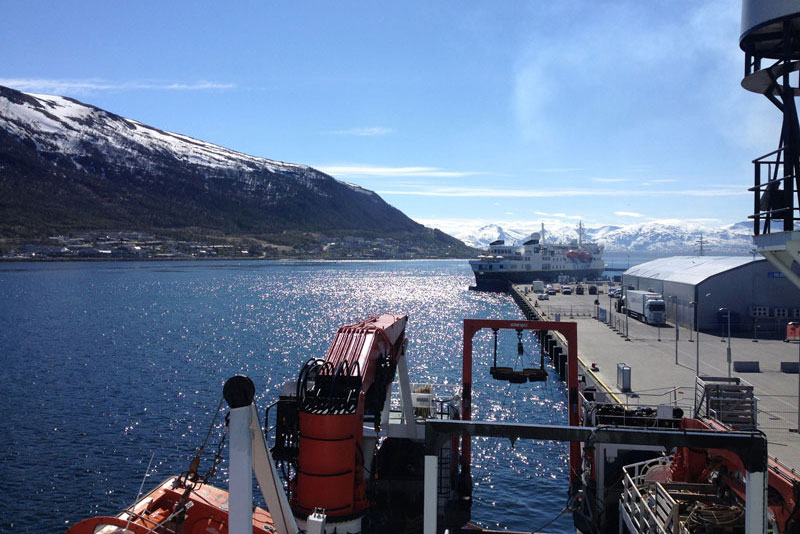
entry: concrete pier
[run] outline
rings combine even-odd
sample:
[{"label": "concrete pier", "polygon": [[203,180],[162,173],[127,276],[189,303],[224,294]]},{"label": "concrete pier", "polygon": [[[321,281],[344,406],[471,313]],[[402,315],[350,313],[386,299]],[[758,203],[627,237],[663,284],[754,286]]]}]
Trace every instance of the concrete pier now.
[{"label": "concrete pier", "polygon": [[[693,411],[698,334],[679,327],[677,343],[675,326],[669,324],[660,328],[627,318],[623,314],[612,311],[617,299],[611,299],[611,311],[606,286],[599,286],[601,295],[553,295],[547,300],[538,301],[530,286],[514,285],[511,290],[522,311],[531,319],[573,321],[578,324],[579,356],[579,372],[607,392],[610,399],[623,404],[661,404],[676,401],[688,415]],[[739,337],[731,340],[731,375],[753,384],[758,403],[757,427],[767,435],[770,456],[794,469],[800,469],[800,435],[796,432],[798,424],[798,374],[784,371],[795,369],[798,361],[799,343]],[[700,332],[699,337],[700,376],[728,377],[727,338]],[[631,367],[631,392],[621,392],[617,384],[617,366],[621,362]],[[557,358],[552,347],[547,347],[557,370]],[[742,372],[735,369],[759,369],[759,372]],[[598,319],[605,315],[605,323]],[[736,361],[749,363],[736,365]],[[594,363],[597,370],[591,371]]]}]

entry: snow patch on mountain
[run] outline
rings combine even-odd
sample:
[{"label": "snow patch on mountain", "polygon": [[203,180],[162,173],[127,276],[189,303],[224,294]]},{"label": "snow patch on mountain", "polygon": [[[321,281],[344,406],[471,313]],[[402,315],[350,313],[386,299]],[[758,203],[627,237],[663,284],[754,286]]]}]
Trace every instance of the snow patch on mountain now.
[{"label": "snow patch on mountain", "polygon": [[[623,252],[658,255],[697,253],[702,236],[704,253],[728,254],[748,254],[752,248],[752,223],[743,222],[718,226],[677,220],[660,220],[621,225],[584,226],[582,239],[604,245],[607,252]],[[429,220],[417,220],[427,226],[434,226],[473,247],[484,249],[494,240],[500,239],[512,244],[519,244],[534,232],[542,233],[539,223],[517,223],[512,225],[469,223],[465,221]],[[577,224],[551,223],[545,226],[544,241],[555,243],[572,243],[578,240]]]},{"label": "snow patch on mountain", "polygon": [[[122,168],[160,170],[168,176],[170,162],[193,167],[208,179],[225,179],[238,181],[245,190],[270,189],[272,175],[278,174],[290,177],[303,186],[325,196],[325,192],[316,187],[320,180],[335,180],[329,176],[305,165],[282,162],[248,155],[187,136],[158,129],[67,97],[20,92],[0,87],[0,127],[20,139],[33,143],[39,153],[69,157],[79,170],[94,153],[102,152],[106,161]],[[373,194],[367,191],[351,188],[365,194]]]}]

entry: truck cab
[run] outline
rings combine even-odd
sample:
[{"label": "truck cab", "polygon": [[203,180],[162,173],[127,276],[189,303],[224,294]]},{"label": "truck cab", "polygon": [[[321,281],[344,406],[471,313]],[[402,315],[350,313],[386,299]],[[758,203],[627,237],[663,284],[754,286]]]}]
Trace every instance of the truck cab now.
[{"label": "truck cab", "polygon": [[665,301],[662,299],[648,299],[645,304],[645,321],[647,324],[662,325],[666,323],[666,310]]},{"label": "truck cab", "polygon": [[649,291],[631,290],[627,290],[624,295],[626,311],[630,316],[638,319],[647,324],[656,325],[660,325],[666,323],[666,307],[665,302],[661,294]]}]

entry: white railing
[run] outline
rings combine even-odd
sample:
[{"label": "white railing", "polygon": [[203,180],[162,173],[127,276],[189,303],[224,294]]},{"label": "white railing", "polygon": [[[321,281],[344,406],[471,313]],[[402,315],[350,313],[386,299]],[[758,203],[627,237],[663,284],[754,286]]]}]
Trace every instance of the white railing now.
[{"label": "white railing", "polygon": [[664,457],[630,465],[624,467],[623,491],[619,506],[620,516],[632,534],[679,534],[680,530],[679,508],[676,502],[657,479],[665,480],[664,471],[669,469],[670,458]]}]

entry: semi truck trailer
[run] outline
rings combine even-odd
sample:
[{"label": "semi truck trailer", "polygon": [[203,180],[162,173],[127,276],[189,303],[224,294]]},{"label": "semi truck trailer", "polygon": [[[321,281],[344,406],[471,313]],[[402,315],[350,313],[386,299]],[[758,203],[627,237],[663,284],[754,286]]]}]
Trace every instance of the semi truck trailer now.
[{"label": "semi truck trailer", "polygon": [[666,309],[665,302],[661,294],[647,291],[631,290],[627,290],[625,296],[625,301],[626,313],[630,316],[638,319],[647,324],[658,325],[664,324],[666,320]]}]

